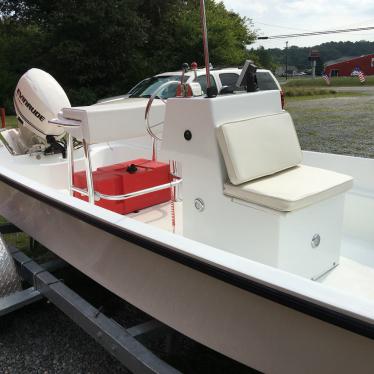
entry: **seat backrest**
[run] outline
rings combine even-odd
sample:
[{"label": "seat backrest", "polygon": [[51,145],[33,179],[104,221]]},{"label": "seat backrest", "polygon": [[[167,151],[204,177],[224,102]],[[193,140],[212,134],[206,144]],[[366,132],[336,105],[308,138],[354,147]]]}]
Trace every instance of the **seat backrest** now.
[{"label": "seat backrest", "polygon": [[232,184],[237,185],[262,177],[270,175],[297,165],[302,161],[302,155],[299,142],[291,116],[288,112],[283,112],[278,114],[254,118],[242,121],[223,124],[217,130],[217,137],[226,166],[229,178]]}]

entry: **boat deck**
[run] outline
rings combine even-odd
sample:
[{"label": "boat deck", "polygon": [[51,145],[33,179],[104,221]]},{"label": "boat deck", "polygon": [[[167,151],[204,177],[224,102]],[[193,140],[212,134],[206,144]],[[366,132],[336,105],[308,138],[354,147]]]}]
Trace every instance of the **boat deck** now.
[{"label": "boat deck", "polygon": [[183,235],[183,202],[175,202],[173,208],[171,202],[160,204],[160,205],[151,207],[140,211],[136,213],[132,213],[127,216],[137,220],[137,221],[145,223],[150,224],[155,227],[171,232],[173,232],[172,215],[172,210],[174,208],[175,220],[175,234]]},{"label": "boat deck", "polygon": [[[364,241],[360,241],[347,237],[343,237],[342,246],[342,254],[339,265],[317,280],[320,283],[347,293],[353,294],[359,297],[366,298],[374,301],[374,289],[372,286],[374,283],[374,266],[374,261],[370,244]],[[170,202],[155,207],[151,207],[135,213],[127,215],[139,221],[173,233],[173,228],[171,218],[172,207]],[[183,202],[175,202],[175,233],[179,235],[183,235]],[[361,254],[360,258],[356,258],[358,253]]]},{"label": "boat deck", "polygon": [[372,285],[374,284],[374,269],[368,266],[362,264],[356,261],[343,256],[340,259],[340,264],[318,280],[320,282],[328,286],[342,291],[348,293],[353,294],[358,297],[369,299],[374,301],[374,290]]}]

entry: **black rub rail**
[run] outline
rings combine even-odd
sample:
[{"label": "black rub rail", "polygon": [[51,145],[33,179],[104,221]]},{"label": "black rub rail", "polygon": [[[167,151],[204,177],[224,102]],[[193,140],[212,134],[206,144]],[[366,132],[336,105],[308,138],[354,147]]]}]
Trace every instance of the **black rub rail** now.
[{"label": "black rub rail", "polygon": [[249,279],[187,255],[178,252],[166,246],[135,234],[126,229],[115,226],[103,221],[80,210],[76,209],[48,196],[40,194],[39,192],[4,175],[0,174],[0,181],[34,198],[67,214],[124,240],[201,272],[254,294],[331,324],[365,337],[374,339],[374,324],[358,318],[330,308],[326,306],[317,304],[303,298],[269,286],[257,281]]}]

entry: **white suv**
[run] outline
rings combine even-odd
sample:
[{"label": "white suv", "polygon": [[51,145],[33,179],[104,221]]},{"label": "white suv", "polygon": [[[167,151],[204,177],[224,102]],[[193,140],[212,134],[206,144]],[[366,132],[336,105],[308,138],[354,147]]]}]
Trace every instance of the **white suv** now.
[{"label": "white suv", "polygon": [[[104,104],[116,102],[133,98],[142,99],[148,98],[163,84],[169,81],[180,81],[182,76],[182,72],[166,72],[143,80],[135,86],[125,95],[100,100],[97,104]],[[236,83],[241,72],[240,68],[226,68],[222,69],[211,69],[211,85],[216,87],[219,94],[232,91],[236,88]],[[274,76],[271,71],[263,69],[257,69],[258,90],[279,90],[281,95],[282,102],[283,104],[283,93],[280,84]],[[176,96],[177,85],[170,85],[158,94],[163,99],[167,99]],[[206,92],[206,69],[197,69],[197,82],[200,83],[203,93]],[[195,81],[195,75],[194,71],[190,70],[184,75],[184,81],[188,83]]]}]

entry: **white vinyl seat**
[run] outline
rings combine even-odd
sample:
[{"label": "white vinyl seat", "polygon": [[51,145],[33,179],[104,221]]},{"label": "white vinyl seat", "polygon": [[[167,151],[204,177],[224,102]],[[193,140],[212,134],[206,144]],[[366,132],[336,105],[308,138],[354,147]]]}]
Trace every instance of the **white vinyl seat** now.
[{"label": "white vinyl seat", "polygon": [[262,177],[273,174],[288,168],[298,165],[302,160],[302,154],[297,135],[290,115],[286,111],[279,114],[253,118],[242,121],[227,123],[217,128],[217,137],[225,162],[229,178],[232,184],[237,185]]},{"label": "white vinyl seat", "polygon": [[353,179],[349,176],[322,169],[301,165],[302,153],[291,116],[285,111],[279,114],[261,117],[225,124],[217,128],[217,137],[226,166],[227,172],[230,182],[224,185],[224,193],[229,196],[279,211],[287,212],[297,210],[343,193],[350,189],[353,184]]},{"label": "white vinyl seat", "polygon": [[267,207],[274,210],[287,212],[292,211],[306,207],[345,192],[351,188],[353,184],[353,179],[349,176],[318,168],[302,165],[294,167],[267,177],[260,178],[238,186],[226,183],[224,187],[224,193],[229,196],[251,203]]}]

